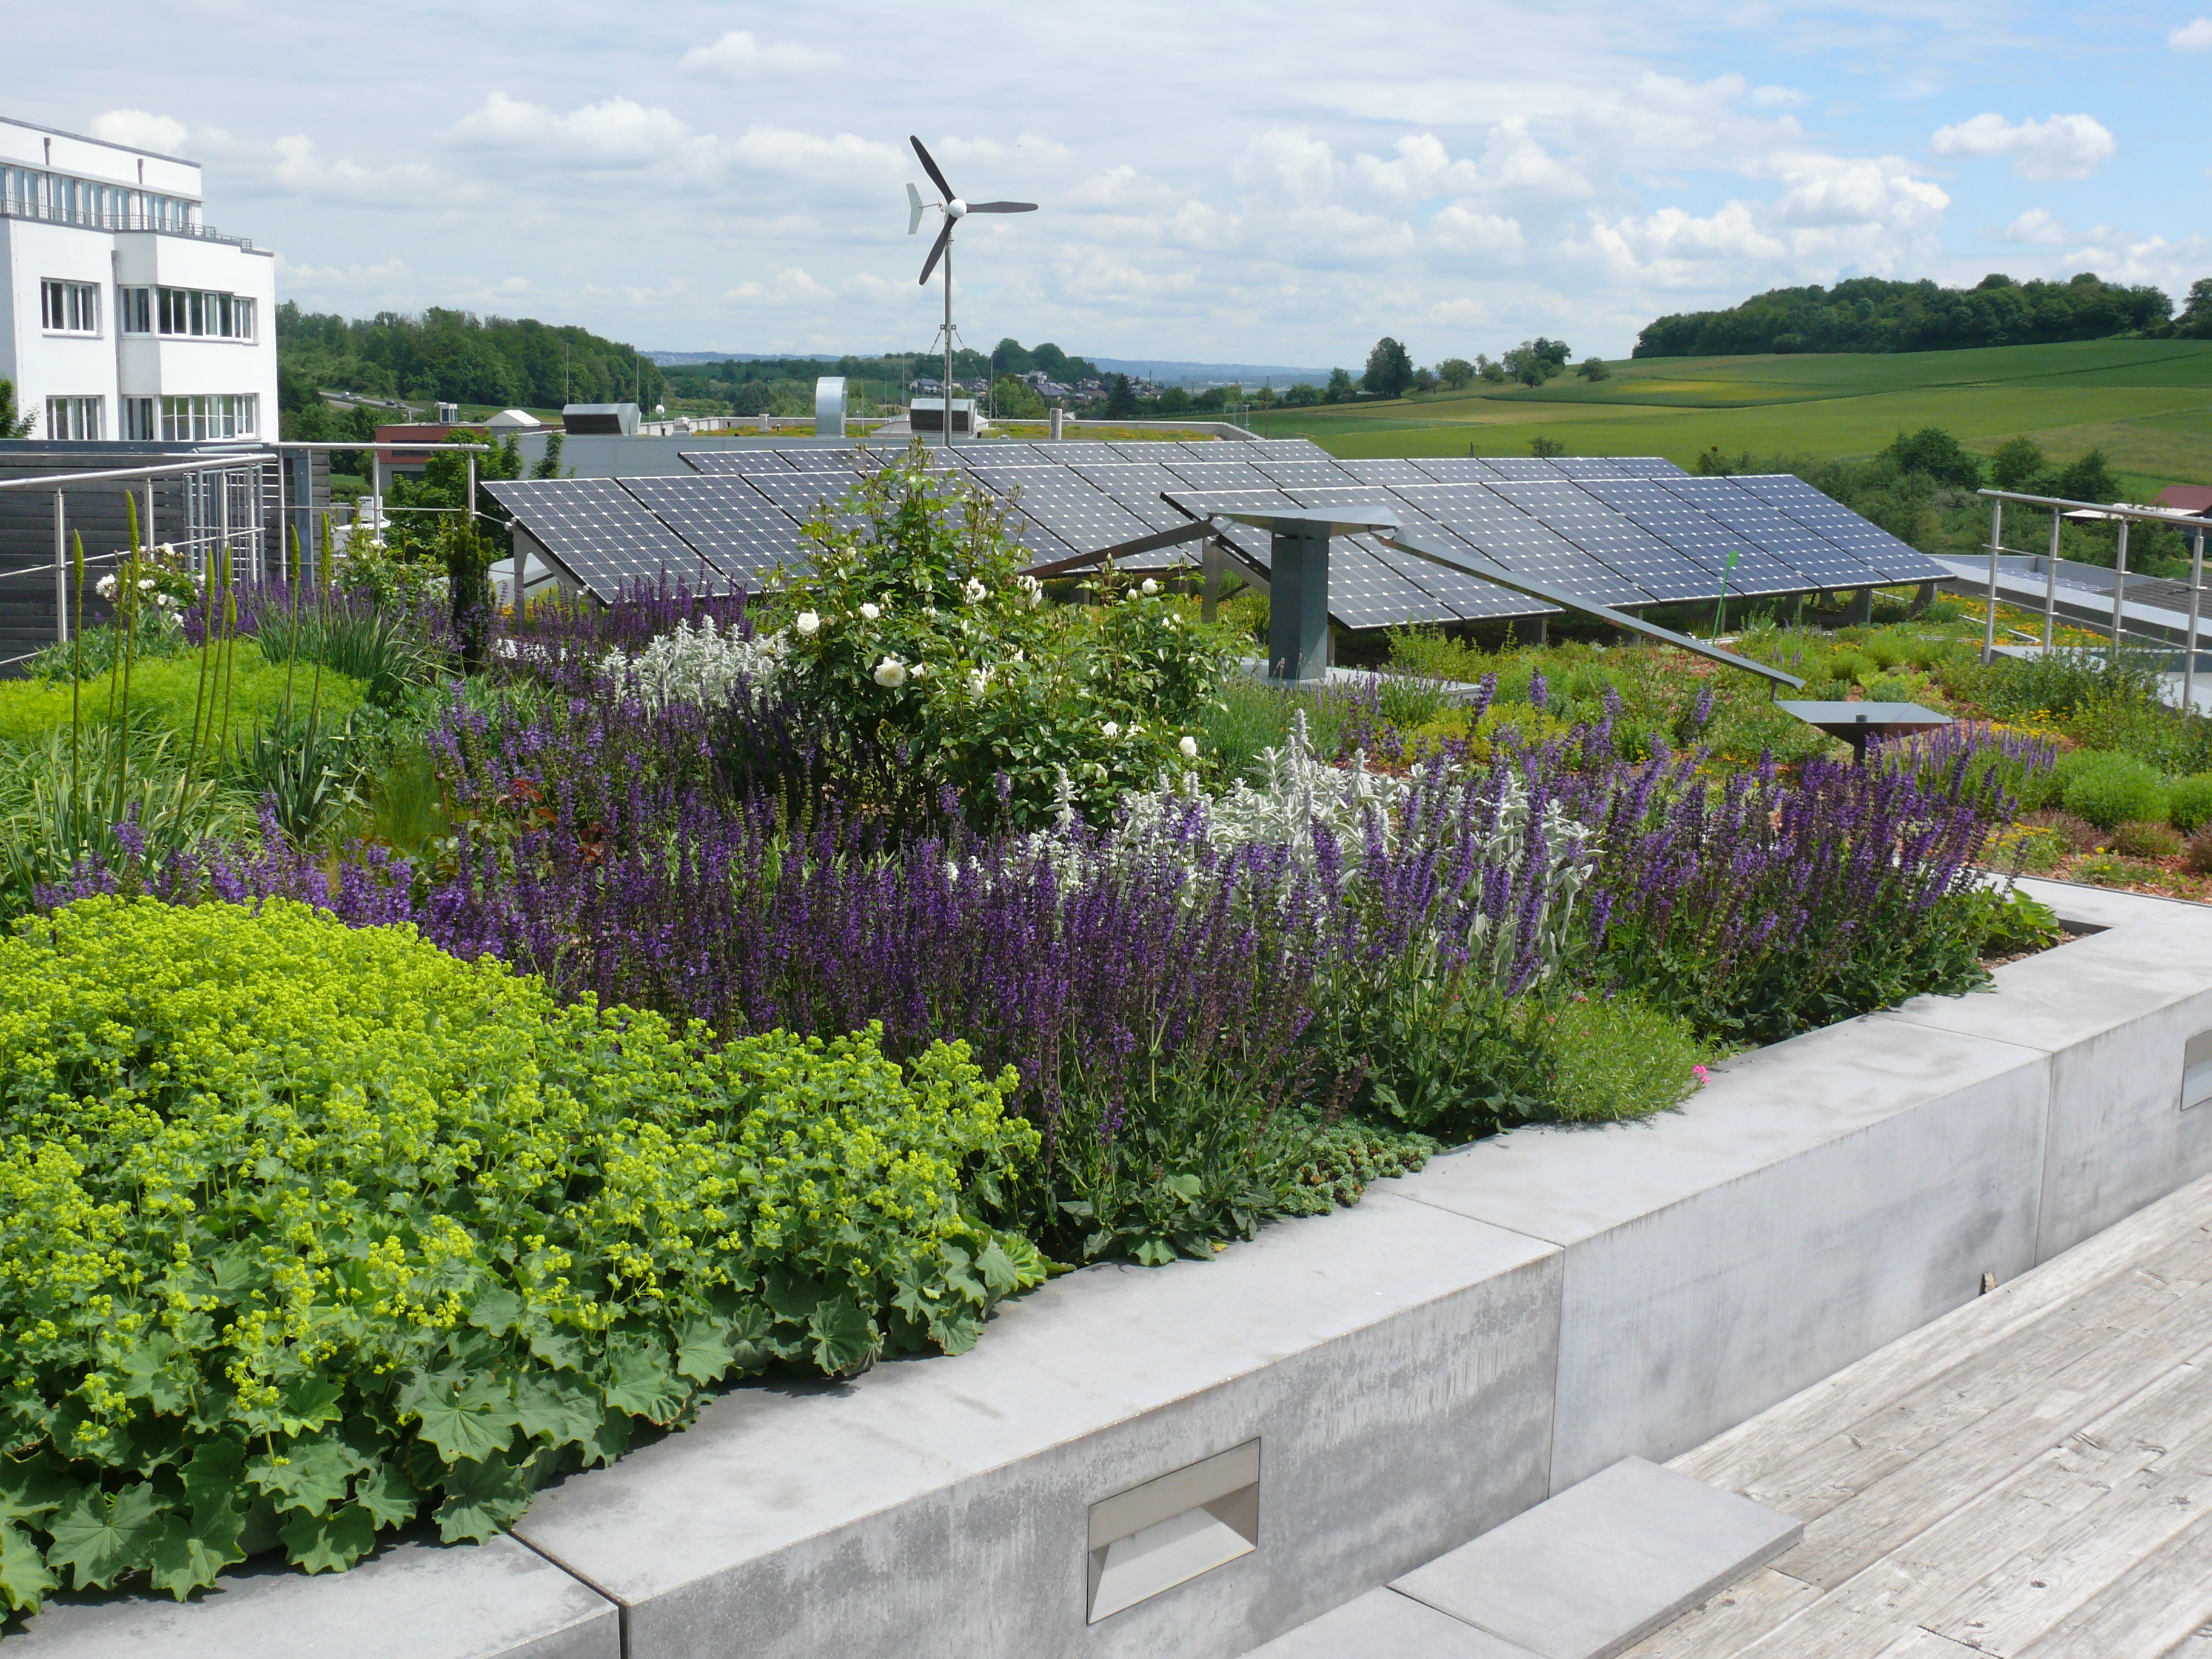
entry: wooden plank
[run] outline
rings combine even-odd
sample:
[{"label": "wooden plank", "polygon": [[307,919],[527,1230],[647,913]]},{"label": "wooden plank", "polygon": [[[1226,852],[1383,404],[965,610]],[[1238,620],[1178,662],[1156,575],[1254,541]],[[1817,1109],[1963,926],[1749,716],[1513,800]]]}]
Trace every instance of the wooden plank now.
[{"label": "wooden plank", "polygon": [[1740,1493],[1833,1432],[1838,1423],[1854,1424],[1890,1401],[1919,1389],[1929,1377],[1931,1360],[1949,1372],[1969,1365],[1981,1352],[2106,1285],[2191,1234],[2212,1226],[2212,1176],[2191,1183],[1993,1292],[1960,1308],[1672,1462],[1671,1467]]},{"label": "wooden plank", "polygon": [[2124,1575],[2019,1652],[2018,1659],[2115,1659],[2115,1656],[2179,1656],[2212,1653],[2212,1639],[2193,1639],[2212,1622],[2212,1512],[2200,1516]]},{"label": "wooden plank", "polygon": [[[2191,1367],[2179,1386],[2160,1391],[2160,1410],[2133,1413],[2129,1424],[2097,1425],[2089,1433],[2136,1453],[2106,1460],[2126,1474],[2106,1469],[2111,1482],[2063,1522],[2056,1513],[2006,1561],[1922,1620],[1929,1627],[1997,1654],[2020,1652],[2129,1574],[2138,1562],[2158,1554],[2203,1516],[2212,1515],[2212,1393],[2203,1373]],[[2191,1585],[2177,1583],[2167,1588],[2185,1600]],[[2074,1452],[2085,1435],[2055,1456]]]},{"label": "wooden plank", "polygon": [[1770,1567],[1742,1580],[1627,1650],[1622,1659],[1729,1659],[1819,1598],[1819,1590]]},{"label": "wooden plank", "polygon": [[2155,1316],[2100,1347],[2032,1393],[2023,1393],[1983,1417],[1971,1434],[1954,1435],[1808,1523],[1806,1542],[1782,1565],[1795,1576],[1826,1589],[1833,1587],[2139,1393],[2212,1342],[2212,1295],[2198,1295],[2160,1310]]}]

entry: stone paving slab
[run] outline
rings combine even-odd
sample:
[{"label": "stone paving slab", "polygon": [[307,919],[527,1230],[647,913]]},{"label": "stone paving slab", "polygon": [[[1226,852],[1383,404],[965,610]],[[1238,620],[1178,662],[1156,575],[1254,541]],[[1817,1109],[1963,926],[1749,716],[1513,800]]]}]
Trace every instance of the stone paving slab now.
[{"label": "stone paving slab", "polygon": [[1530,1650],[1457,1620],[1387,1587],[1371,1591],[1252,1651],[1246,1659],[1539,1659]]},{"label": "stone paving slab", "polygon": [[1546,1659],[1608,1659],[1802,1540],[1805,1528],[1797,1519],[1638,1457],[1615,1464],[1447,1555],[1394,1581],[1391,1588]]}]

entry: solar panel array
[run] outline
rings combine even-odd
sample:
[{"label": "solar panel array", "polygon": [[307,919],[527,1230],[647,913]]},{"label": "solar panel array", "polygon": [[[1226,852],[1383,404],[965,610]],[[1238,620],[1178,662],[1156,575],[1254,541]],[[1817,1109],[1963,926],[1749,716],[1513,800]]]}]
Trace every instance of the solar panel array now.
[{"label": "solar panel array", "polygon": [[[1751,598],[1942,580],[1947,570],[1792,476],[1699,478],[1657,457],[1335,459],[1307,441],[1202,441],[1071,440],[1036,443],[989,441],[927,453],[930,471],[956,470],[1009,505],[1009,529],[1040,563],[1122,546],[1206,513],[1382,510],[1412,538],[1477,568],[1495,567],[1606,605],[1631,608],[1715,599],[1723,591]],[[906,452],[821,445],[784,449],[727,448],[684,453],[693,473],[671,477],[500,482],[485,486],[557,563],[601,599],[666,572],[720,586],[753,586],[805,557],[801,524],[824,505],[836,511],[855,475]],[[1330,611],[1346,627],[1543,616],[1549,606],[1355,533],[1331,540]],[[1224,520],[1215,538],[1233,561],[1264,580],[1270,555],[1267,532]],[[1196,542],[1146,553],[1148,565],[1194,564]]]}]

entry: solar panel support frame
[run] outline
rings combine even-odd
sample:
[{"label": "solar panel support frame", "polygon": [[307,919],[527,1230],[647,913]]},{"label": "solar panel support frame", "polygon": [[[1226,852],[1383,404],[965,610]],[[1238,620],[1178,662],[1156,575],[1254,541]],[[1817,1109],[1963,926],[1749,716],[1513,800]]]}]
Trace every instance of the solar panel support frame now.
[{"label": "solar panel support frame", "polygon": [[1621,629],[1655,638],[1711,660],[1752,673],[1770,682],[1770,697],[1778,684],[1801,690],[1807,682],[1787,672],[1595,602],[1515,574],[1479,567],[1444,550],[1426,544],[1400,532],[1383,532],[1377,538],[1407,553],[1521,593],[1601,621]]}]

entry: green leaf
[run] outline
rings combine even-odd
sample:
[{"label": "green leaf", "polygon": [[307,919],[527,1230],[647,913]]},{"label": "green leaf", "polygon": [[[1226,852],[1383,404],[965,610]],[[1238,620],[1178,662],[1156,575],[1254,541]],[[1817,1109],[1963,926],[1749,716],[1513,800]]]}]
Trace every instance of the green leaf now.
[{"label": "green leaf", "polygon": [[416,1371],[398,1392],[398,1409],[401,1419],[419,1418],[422,1437],[434,1446],[447,1464],[483,1458],[504,1451],[511,1443],[517,1418],[510,1390],[495,1377],[446,1370],[433,1373]]},{"label": "green leaf", "polygon": [[46,1553],[47,1565],[55,1570],[71,1569],[74,1589],[107,1589],[120,1574],[147,1565],[152,1544],[160,1529],[163,1513],[151,1483],[142,1483],[110,1496],[96,1487],[86,1487],[55,1516],[51,1527],[52,1540]]},{"label": "green leaf", "polygon": [[275,1498],[280,1511],[302,1510],[315,1516],[345,1498],[350,1477],[365,1466],[365,1460],[336,1437],[296,1441],[281,1452],[266,1452],[252,1459],[246,1468],[246,1479],[257,1490]]},{"label": "green leaf", "polygon": [[222,1568],[246,1559],[239,1545],[246,1517],[226,1497],[220,1503],[196,1505],[190,1518],[173,1513],[163,1524],[150,1550],[149,1572],[154,1589],[170,1592],[176,1600],[184,1601],[192,1590],[214,1585]]},{"label": "green leaf", "polygon": [[312,1432],[341,1416],[338,1404],[346,1389],[341,1380],[307,1375],[294,1381],[284,1391],[274,1412],[278,1432],[294,1436]]},{"label": "green leaf", "polygon": [[625,1333],[610,1345],[602,1392],[607,1406],[663,1426],[675,1420],[690,1391],[678,1384],[670,1369],[666,1352],[657,1339]]},{"label": "green leaf", "polygon": [[719,1382],[736,1362],[730,1340],[719,1322],[696,1314],[685,1321],[677,1333],[676,1368],[678,1373],[702,1383]]},{"label": "green leaf", "polygon": [[486,1541],[507,1530],[527,1509],[532,1497],[521,1470],[497,1456],[458,1466],[448,1474],[445,1483],[447,1496],[435,1515],[444,1542]]},{"label": "green leaf", "polygon": [[419,1513],[420,1496],[401,1467],[392,1459],[380,1459],[354,1482],[355,1504],[367,1513],[378,1529],[402,1527],[412,1522]]},{"label": "green leaf", "polygon": [[30,1536],[8,1520],[0,1517],[0,1605],[21,1612],[37,1613],[45,1595],[58,1587],[58,1581]]},{"label": "green leaf", "polygon": [[368,1511],[360,1504],[348,1504],[326,1515],[298,1516],[283,1528],[281,1535],[291,1563],[312,1572],[347,1570],[374,1547],[374,1525]]},{"label": "green leaf", "polygon": [[495,1335],[504,1334],[517,1328],[523,1316],[525,1305],[520,1297],[503,1287],[495,1287],[479,1297],[468,1315],[468,1322]]},{"label": "green leaf", "polygon": [[0,1455],[0,1522],[30,1519],[59,1508],[82,1484],[67,1475],[47,1453],[42,1450],[21,1464]]},{"label": "green leaf", "polygon": [[1202,1195],[1204,1188],[1202,1180],[1195,1174],[1185,1172],[1166,1178],[1163,1184],[1172,1194],[1188,1203],[1197,1201]]},{"label": "green leaf", "polygon": [[581,1367],[584,1357],[581,1345],[573,1335],[549,1331],[532,1333],[529,1340],[529,1350],[532,1356],[556,1370],[573,1370]]},{"label": "green leaf", "polygon": [[780,1267],[769,1272],[763,1279],[763,1298],[779,1318],[795,1323],[805,1324],[823,1297],[823,1287],[818,1280]]},{"label": "green leaf", "polygon": [[994,1237],[977,1259],[976,1267],[993,1300],[1001,1298],[1018,1288],[1019,1276],[1014,1265]]},{"label": "green leaf", "polygon": [[173,1414],[187,1411],[193,1402],[198,1378],[189,1369],[189,1357],[183,1345],[166,1331],[157,1330],[125,1352],[115,1366],[120,1392],[127,1398],[148,1400],[155,1413]]},{"label": "green leaf", "polygon": [[814,1361],[823,1372],[834,1376],[854,1373],[872,1364],[880,1347],[880,1335],[867,1315],[848,1297],[826,1297],[816,1309],[809,1322]]},{"label": "green leaf", "polygon": [[187,1504],[194,1509],[220,1502],[228,1503],[237,1489],[246,1458],[243,1441],[234,1435],[200,1442],[181,1472]]},{"label": "green leaf", "polygon": [[529,1372],[518,1380],[515,1396],[520,1426],[525,1435],[550,1446],[590,1443],[606,1413],[597,1396],[569,1380],[543,1372]]}]

